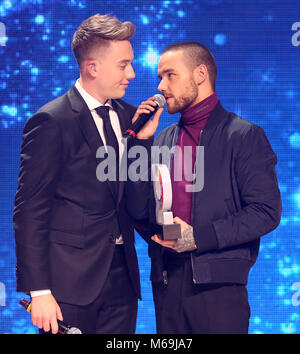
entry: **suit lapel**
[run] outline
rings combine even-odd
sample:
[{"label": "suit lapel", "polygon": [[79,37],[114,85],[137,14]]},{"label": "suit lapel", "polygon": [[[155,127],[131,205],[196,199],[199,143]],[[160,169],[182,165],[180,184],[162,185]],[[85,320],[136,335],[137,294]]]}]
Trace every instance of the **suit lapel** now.
[{"label": "suit lapel", "polygon": [[[77,118],[79,125],[84,136],[91,150],[92,154],[95,158],[97,164],[99,163],[99,159],[96,158],[96,153],[99,147],[104,146],[103,142],[99,133],[96,125],[88,107],[78,91],[74,84],[73,87],[69,90],[67,94],[71,103],[72,109],[73,111],[77,112],[76,118]],[[107,183],[114,198],[117,202],[117,197],[115,189],[113,185],[110,181],[102,182],[103,183]]]},{"label": "suit lapel", "polygon": [[[124,107],[119,104],[117,100],[112,100],[112,105],[114,110],[116,111],[119,118],[121,132],[123,132],[129,127],[131,120],[128,114],[125,110]],[[120,180],[119,184],[117,202],[117,204],[119,204],[122,198],[124,190],[125,182]],[[125,149],[122,161],[127,155],[127,151]]]}]

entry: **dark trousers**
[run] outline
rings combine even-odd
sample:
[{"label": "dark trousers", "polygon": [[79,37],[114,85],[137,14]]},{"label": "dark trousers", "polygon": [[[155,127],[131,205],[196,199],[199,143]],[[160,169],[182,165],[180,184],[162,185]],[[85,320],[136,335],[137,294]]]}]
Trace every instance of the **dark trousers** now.
[{"label": "dark trousers", "polygon": [[155,307],[157,332],[159,334],[247,334],[249,325],[250,310],[248,302],[248,296],[246,286],[239,284],[226,283],[218,284],[194,284],[192,277],[192,270],[190,257],[178,260],[173,256],[167,254],[165,258],[165,267],[166,271],[165,284],[159,283],[152,283]]},{"label": "dark trousers", "polygon": [[[77,327],[85,334],[135,334],[137,313],[138,300],[130,281],[124,254],[124,250],[122,245],[116,245],[111,267],[107,279],[101,292],[94,302],[85,306],[72,305],[58,302],[62,312],[64,322],[73,327]],[[41,330],[40,333],[46,333]],[[83,290],[88,292],[88,289]]]}]

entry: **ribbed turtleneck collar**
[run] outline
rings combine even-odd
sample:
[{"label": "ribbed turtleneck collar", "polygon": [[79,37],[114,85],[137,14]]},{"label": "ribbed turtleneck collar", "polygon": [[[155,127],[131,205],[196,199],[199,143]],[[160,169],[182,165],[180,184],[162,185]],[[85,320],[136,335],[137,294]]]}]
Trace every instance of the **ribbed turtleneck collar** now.
[{"label": "ribbed turtleneck collar", "polygon": [[205,119],[207,119],[212,110],[214,109],[218,101],[217,94],[218,93],[214,93],[208,97],[197,104],[189,108],[188,108],[181,112],[180,125],[184,126],[188,125],[192,125],[197,123]]}]

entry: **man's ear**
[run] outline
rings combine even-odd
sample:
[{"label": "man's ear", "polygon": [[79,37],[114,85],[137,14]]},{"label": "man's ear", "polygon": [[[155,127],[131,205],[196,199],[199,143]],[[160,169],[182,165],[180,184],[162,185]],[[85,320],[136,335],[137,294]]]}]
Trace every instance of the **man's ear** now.
[{"label": "man's ear", "polygon": [[205,64],[201,64],[195,68],[193,73],[194,75],[195,83],[196,81],[197,85],[201,85],[204,81],[209,79],[209,77],[207,67]]},{"label": "man's ear", "polygon": [[86,70],[89,75],[93,77],[95,77],[97,75],[98,67],[97,63],[93,60],[90,60],[86,62]]}]

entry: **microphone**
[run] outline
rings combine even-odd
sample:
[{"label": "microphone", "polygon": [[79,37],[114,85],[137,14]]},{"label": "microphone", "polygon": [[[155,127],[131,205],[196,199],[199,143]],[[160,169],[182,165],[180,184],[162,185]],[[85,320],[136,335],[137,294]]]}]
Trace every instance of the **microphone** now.
[{"label": "microphone", "polygon": [[155,102],[157,106],[156,105],[155,110],[149,113],[145,113],[140,115],[138,119],[127,129],[123,135],[123,137],[130,141],[131,138],[135,138],[138,133],[141,129],[153,115],[157,110],[157,109],[162,107],[165,105],[166,101],[163,95],[159,94],[157,94],[156,93],[154,102]]},{"label": "microphone", "polygon": [[[57,320],[58,324],[58,333],[61,334],[82,334],[81,330],[75,327],[72,327],[63,322],[64,321]],[[19,303],[27,312],[31,312],[31,302],[23,298],[22,298]]]}]

